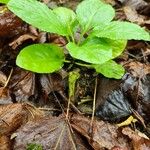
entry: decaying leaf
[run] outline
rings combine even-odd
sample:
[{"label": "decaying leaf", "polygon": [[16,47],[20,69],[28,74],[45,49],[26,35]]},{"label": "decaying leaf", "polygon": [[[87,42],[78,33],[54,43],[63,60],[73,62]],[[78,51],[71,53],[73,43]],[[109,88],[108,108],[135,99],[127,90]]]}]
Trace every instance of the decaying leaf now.
[{"label": "decaying leaf", "polygon": [[4,6],[0,6],[0,13],[1,11],[0,16],[0,37],[3,38],[8,38],[13,37],[22,33],[26,31],[26,29],[27,29],[25,24],[24,23],[24,22],[11,12]]},{"label": "decaying leaf", "polygon": [[0,72],[0,85],[3,86],[4,86],[7,80],[7,78],[5,74],[1,71]]},{"label": "decaying leaf", "polygon": [[84,143],[79,134],[78,134],[71,130],[69,125],[64,115],[57,117],[47,117],[40,119],[36,121],[29,122],[25,125],[18,129],[16,132],[17,137],[15,138],[14,149],[19,150],[26,150],[26,148],[29,143],[33,143],[38,144],[42,146],[43,150],[53,149],[58,150],[77,150],[75,149],[81,150],[85,150],[89,149]]},{"label": "decaying leaf", "polygon": [[0,102],[1,106],[3,104],[9,104],[13,103],[11,98],[9,89],[6,87],[0,87]]},{"label": "decaying leaf", "polygon": [[11,150],[12,144],[10,138],[6,136],[0,136],[0,150]]},{"label": "decaying leaf", "polygon": [[7,135],[14,131],[22,124],[24,119],[25,119],[26,115],[26,113],[23,109],[22,105],[20,104],[10,104],[8,105],[0,106],[0,135]]},{"label": "decaying leaf", "polygon": [[35,41],[37,37],[33,35],[27,34],[23,34],[25,35],[22,35],[18,38],[13,41],[14,42],[9,43],[9,47],[10,46],[13,48],[11,49],[15,49],[20,45],[27,40],[30,40]]},{"label": "decaying leaf", "polygon": [[149,150],[150,148],[150,140],[147,139],[139,136],[138,133],[137,133],[129,128],[130,127],[127,127],[123,129],[122,132],[123,134],[128,136],[132,141],[133,149],[136,150]]},{"label": "decaying leaf", "polygon": [[62,78],[59,74],[53,73],[54,74],[45,75],[47,74],[40,75],[40,82],[42,87],[42,91],[47,95],[54,91],[62,91],[63,93],[64,89],[64,82]]},{"label": "decaying leaf", "polygon": [[129,72],[135,77],[141,78],[148,74],[150,74],[150,64],[145,64],[135,61],[133,62],[131,62],[125,65],[125,66],[128,71]]},{"label": "decaying leaf", "polygon": [[0,108],[0,136],[3,135],[9,135],[22,125],[24,123],[28,121],[29,120],[34,119],[38,117],[38,118],[42,116],[43,116],[43,112],[41,111],[40,111],[32,106],[28,104],[11,104],[7,105],[1,105]]},{"label": "decaying leaf", "polygon": [[131,110],[130,109],[131,105],[128,100],[127,96],[125,95],[125,91],[126,91],[131,87],[134,82],[134,79],[130,77],[124,80],[125,81],[110,79],[104,78],[100,78],[98,82],[97,92],[96,107],[96,116],[103,118],[105,120],[114,121],[127,116],[131,114]]},{"label": "decaying leaf", "polygon": [[105,148],[110,150],[116,147],[118,147],[119,150],[121,149],[126,150],[130,150],[130,145],[128,139],[126,137],[119,133],[118,127],[102,121],[94,120],[93,125],[93,127],[91,127],[91,120],[86,117],[82,116],[74,115],[71,119],[71,123],[72,127],[88,139],[89,142],[94,149],[97,150],[105,149]]},{"label": "decaying leaf", "polygon": [[135,10],[128,6],[124,7],[123,9],[128,21],[139,24],[140,26],[140,24],[144,24],[144,21],[145,17],[141,15],[137,14],[136,10]]},{"label": "decaying leaf", "polygon": [[10,80],[9,88],[15,96],[15,100],[18,102],[20,102],[27,101],[29,97],[35,94],[35,74],[34,74],[31,72],[26,71],[18,68],[17,67],[14,71],[14,72]]}]

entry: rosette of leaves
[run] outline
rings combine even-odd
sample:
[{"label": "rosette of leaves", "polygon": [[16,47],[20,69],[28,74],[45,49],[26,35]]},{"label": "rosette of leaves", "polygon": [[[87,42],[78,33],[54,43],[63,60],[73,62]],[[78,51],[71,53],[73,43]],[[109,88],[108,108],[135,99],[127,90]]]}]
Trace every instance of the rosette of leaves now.
[{"label": "rosette of leaves", "polygon": [[[90,64],[89,66],[105,76],[110,78],[114,78],[118,79],[122,77],[125,71],[123,67],[112,60],[120,55],[126,47],[127,40],[143,40],[150,41],[150,37],[149,33],[139,26],[135,24],[129,22],[113,21],[115,15],[115,11],[111,5],[107,4],[102,1],[98,0],[85,0],[80,3],[77,7],[76,11],[63,7],[59,7],[54,9],[50,9],[44,4],[36,0],[10,0],[7,5],[10,10],[19,17],[26,22],[43,31],[54,33],[65,37],[68,41],[66,47],[70,55],[75,59],[84,61],[86,63]],[[56,45],[52,44],[34,44],[23,48],[17,57],[16,64],[22,68],[35,72],[40,73],[50,73],[58,70],[64,66],[62,65],[66,62],[64,53],[62,48]],[[75,40],[75,35],[77,31],[80,31],[80,38],[77,40]],[[88,35],[87,38],[83,38],[85,34]]]}]

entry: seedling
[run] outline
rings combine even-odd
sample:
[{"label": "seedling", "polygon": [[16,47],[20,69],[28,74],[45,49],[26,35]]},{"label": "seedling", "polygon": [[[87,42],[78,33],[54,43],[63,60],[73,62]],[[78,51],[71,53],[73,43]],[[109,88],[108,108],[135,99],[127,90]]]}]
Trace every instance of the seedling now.
[{"label": "seedling", "polygon": [[[44,4],[36,0],[10,0],[7,5],[10,10],[19,17],[26,22],[43,31],[54,33],[66,37],[68,42],[66,46],[68,52],[73,59],[84,62],[86,63],[80,65],[87,66],[93,68],[98,72],[109,78],[114,78],[118,79],[122,77],[125,71],[123,67],[115,62],[113,59],[117,57],[122,53],[126,46],[127,41],[132,39],[137,40],[143,40],[150,41],[150,37],[149,33],[139,26],[133,23],[117,21],[113,21],[114,15],[115,17],[115,12],[111,5],[109,5],[99,0],[85,0],[80,3],[77,7],[76,12],[64,7],[59,7],[54,9],[50,9]],[[69,62],[65,58],[65,56],[63,48],[53,44],[34,44],[23,48],[17,57],[16,62],[17,65],[24,69],[39,73],[51,73],[57,71],[62,68],[65,62]],[[76,32],[80,32],[80,39],[75,39]]]}]

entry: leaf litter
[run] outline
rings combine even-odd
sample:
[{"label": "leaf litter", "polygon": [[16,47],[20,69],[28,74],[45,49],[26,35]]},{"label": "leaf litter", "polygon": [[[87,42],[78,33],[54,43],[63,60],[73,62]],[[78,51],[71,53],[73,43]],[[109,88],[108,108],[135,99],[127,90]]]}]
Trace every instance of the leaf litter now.
[{"label": "leaf litter", "polygon": [[[74,109],[70,109],[70,113],[69,118],[66,119],[65,113],[58,115],[62,112],[66,112],[67,106],[66,101],[69,94],[68,92],[69,84],[66,76],[63,78],[60,73],[51,75],[43,74],[41,75],[32,73],[18,68],[14,65],[14,61],[20,48],[35,42],[39,43],[52,42],[63,46],[67,43],[64,38],[54,34],[47,34],[36,29],[26,24],[7,10],[4,6],[0,6],[0,54],[0,118],[0,150],[18,149],[22,150],[28,148],[28,144],[39,144],[43,150],[52,149],[96,149],[125,150],[131,149],[140,150],[150,150],[150,115],[149,111],[150,105],[150,55],[149,51],[150,47],[149,43],[133,41],[129,41],[124,54],[128,55],[125,60],[121,56],[116,60],[125,66],[127,73],[121,80],[108,79],[102,76],[98,76],[98,82],[96,98],[96,117],[91,127],[91,120],[88,113],[83,110],[84,115],[75,114]],[[150,17],[149,13],[149,2],[141,0],[120,0],[116,1],[112,0],[107,0],[107,2],[112,4],[116,9],[116,19],[134,22],[150,29],[149,22]],[[71,108],[78,107],[78,103],[85,99],[82,103],[87,106],[92,104],[92,100],[94,96],[94,80],[97,75],[92,75],[85,69],[77,68],[81,70],[81,75],[77,81],[74,95],[75,103]],[[129,125],[118,127],[117,124],[126,120],[126,119],[131,116],[138,120],[134,124],[132,121]],[[74,6],[78,2],[66,1],[62,2],[58,1],[55,5]],[[4,86],[13,67],[13,72],[6,87]],[[73,70],[72,66],[68,66],[64,68],[67,73]],[[50,1],[45,1],[45,3],[50,4]]]}]

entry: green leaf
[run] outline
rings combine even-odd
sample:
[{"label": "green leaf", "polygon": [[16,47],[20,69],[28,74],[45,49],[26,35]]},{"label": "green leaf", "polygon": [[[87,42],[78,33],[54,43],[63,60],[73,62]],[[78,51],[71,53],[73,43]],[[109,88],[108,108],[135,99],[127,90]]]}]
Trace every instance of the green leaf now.
[{"label": "green leaf", "polygon": [[88,42],[80,46],[77,45],[71,42],[67,44],[67,48],[71,56],[77,59],[79,59],[89,63],[100,64],[101,64],[111,59],[112,57],[112,49],[110,47],[96,43],[97,42],[92,43]]},{"label": "green leaf", "polygon": [[0,0],[0,3],[6,4],[11,0]]},{"label": "green leaf", "polygon": [[88,43],[93,44],[95,43],[103,45],[111,48],[112,50],[112,57],[111,59],[115,58],[121,54],[122,54],[122,53],[124,50],[126,46],[127,42],[127,40],[114,40],[106,38],[91,37],[87,38],[83,43],[83,44]]},{"label": "green leaf", "polygon": [[116,40],[120,39],[119,40],[125,39],[132,40],[130,39],[139,40],[145,40],[150,41],[150,34],[144,30],[144,29],[139,26],[139,25],[128,22],[114,21],[112,22],[107,25],[103,26],[103,28],[101,27],[97,27],[95,31],[94,30],[94,35],[99,37],[103,37],[112,39]]},{"label": "green leaf", "polygon": [[23,20],[32,25],[44,31],[55,33],[62,35],[66,35],[66,29],[64,29],[64,26],[62,26],[60,19],[58,19],[56,14],[43,3],[39,2],[36,0],[10,0],[8,4],[8,8],[14,13],[18,16]]},{"label": "green leaf", "polygon": [[27,150],[42,150],[42,146],[39,144],[31,143],[27,145]]},{"label": "green leaf", "polygon": [[115,62],[116,61],[110,60],[105,63],[100,65],[92,65],[96,70],[97,72],[102,74],[106,77],[111,78],[119,79],[124,75],[125,71],[123,67]]},{"label": "green leaf", "polygon": [[102,24],[106,24],[111,21],[114,17],[115,16],[115,12],[111,5],[106,4],[103,2],[99,0],[85,0],[79,4],[76,11],[79,22],[83,30],[85,30],[85,32],[91,28],[98,26],[100,26]]},{"label": "green leaf", "polygon": [[63,65],[64,59],[64,55],[63,50],[59,47],[53,44],[35,44],[24,48],[19,54],[17,57],[16,64],[20,67],[25,69],[28,70],[39,73],[50,73],[59,70]]},{"label": "green leaf", "polygon": [[112,48],[112,59],[117,57],[117,56],[121,55],[125,48],[127,43],[127,40],[114,40],[106,38],[100,38],[101,43],[100,41],[101,44],[106,45]]},{"label": "green leaf", "polygon": [[67,35],[71,35],[73,34],[73,30],[76,25],[77,21],[76,18],[76,14],[70,9],[63,7],[58,7],[53,10],[53,11],[56,15],[58,19],[59,20],[61,25],[64,29],[64,31],[66,34]]}]

